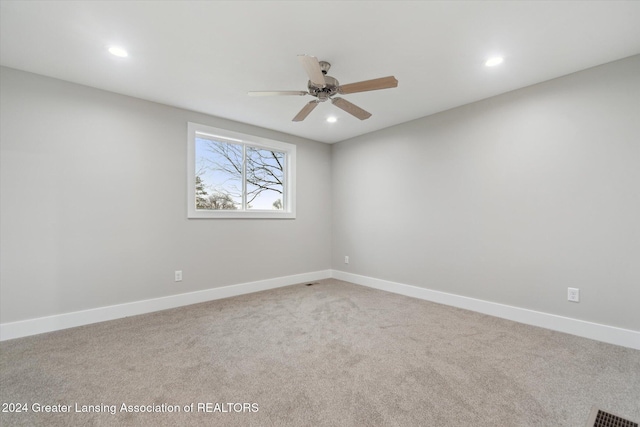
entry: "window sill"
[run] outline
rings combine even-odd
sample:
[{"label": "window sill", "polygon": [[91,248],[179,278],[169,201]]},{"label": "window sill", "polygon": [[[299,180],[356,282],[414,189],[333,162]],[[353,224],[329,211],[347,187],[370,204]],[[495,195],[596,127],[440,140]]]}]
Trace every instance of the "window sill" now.
[{"label": "window sill", "polygon": [[191,219],[295,219],[296,215],[295,212],[269,212],[261,211],[251,212],[243,211],[239,212],[225,211],[195,211],[193,212],[189,212],[188,218]]}]

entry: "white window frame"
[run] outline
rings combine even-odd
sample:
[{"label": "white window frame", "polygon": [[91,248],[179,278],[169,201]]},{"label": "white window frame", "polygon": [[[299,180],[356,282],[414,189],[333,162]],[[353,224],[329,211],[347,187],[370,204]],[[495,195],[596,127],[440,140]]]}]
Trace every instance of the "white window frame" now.
[{"label": "white window frame", "polygon": [[[296,203],[295,198],[296,184],[296,146],[292,144],[219,128],[188,122],[187,167],[187,196],[188,218],[243,218],[296,219]],[[195,156],[196,138],[198,134],[211,137],[218,137],[223,143],[225,139],[231,143],[235,143],[253,147],[276,150],[285,153],[286,159],[284,169],[284,204],[282,210],[196,210],[196,161]]]}]

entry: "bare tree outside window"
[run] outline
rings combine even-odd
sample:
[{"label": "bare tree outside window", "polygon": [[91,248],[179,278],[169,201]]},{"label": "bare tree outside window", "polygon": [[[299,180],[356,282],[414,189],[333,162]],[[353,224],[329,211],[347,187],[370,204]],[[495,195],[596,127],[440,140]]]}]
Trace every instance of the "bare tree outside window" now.
[{"label": "bare tree outside window", "polygon": [[296,219],[296,145],[259,136],[188,122],[187,167],[187,191],[188,197],[187,218],[226,219],[233,218],[256,219],[262,218],[277,219]]},{"label": "bare tree outside window", "polygon": [[247,147],[246,152],[247,207],[259,209],[282,209],[282,203],[278,204],[275,202],[281,200],[283,192],[284,162],[284,153],[251,147]]},{"label": "bare tree outside window", "polygon": [[285,153],[268,149],[245,146],[243,154],[243,145],[196,137],[196,162],[197,166],[196,181],[196,208],[201,210],[242,209],[243,199],[243,191],[246,191],[246,210],[283,210],[283,204]]}]

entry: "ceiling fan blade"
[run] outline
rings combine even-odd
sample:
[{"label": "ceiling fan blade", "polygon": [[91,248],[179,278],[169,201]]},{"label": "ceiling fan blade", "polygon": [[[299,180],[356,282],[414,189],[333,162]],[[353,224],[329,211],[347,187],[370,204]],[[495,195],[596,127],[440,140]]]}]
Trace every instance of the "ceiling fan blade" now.
[{"label": "ceiling fan blade", "polygon": [[336,97],[338,98],[332,98],[331,101],[334,105],[361,120],[365,120],[371,117],[371,113],[364,110],[352,103],[342,98]]},{"label": "ceiling fan blade", "polygon": [[292,121],[296,122],[303,121],[309,114],[318,105],[319,101],[318,100],[315,100],[311,101],[302,108],[298,114],[294,117]]},{"label": "ceiling fan blade", "polygon": [[300,62],[308,76],[310,81],[316,85],[321,87],[325,87],[326,83],[318,60],[316,57],[308,55],[297,55]]},{"label": "ceiling fan blade", "polygon": [[341,94],[347,94],[368,91],[390,88],[395,88],[398,84],[398,80],[393,76],[390,76],[381,78],[363,81],[349,84],[343,85],[338,88],[338,92]]},{"label": "ceiling fan blade", "polygon": [[248,92],[249,97],[250,96],[281,96],[294,95],[303,96],[308,94],[308,92],[304,91],[252,91]]}]

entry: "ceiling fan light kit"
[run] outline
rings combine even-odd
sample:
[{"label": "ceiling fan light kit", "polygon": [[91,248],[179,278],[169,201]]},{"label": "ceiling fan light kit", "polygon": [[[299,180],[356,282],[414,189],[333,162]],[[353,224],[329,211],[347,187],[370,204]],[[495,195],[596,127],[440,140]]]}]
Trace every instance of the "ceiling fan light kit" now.
[{"label": "ceiling fan light kit", "polygon": [[298,59],[309,78],[307,87],[309,91],[259,91],[249,92],[249,96],[299,96],[310,95],[317,98],[305,105],[293,119],[294,122],[303,121],[317,106],[321,102],[330,100],[332,104],[362,121],[371,117],[371,113],[340,97],[333,97],[338,94],[347,94],[398,87],[398,80],[392,76],[352,83],[341,86],[338,80],[333,77],[326,75],[332,65],[325,61],[319,61],[316,57],[308,55],[298,55]]}]

